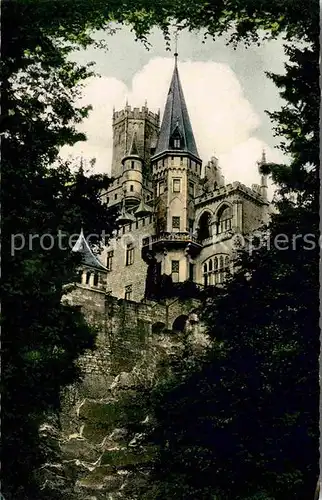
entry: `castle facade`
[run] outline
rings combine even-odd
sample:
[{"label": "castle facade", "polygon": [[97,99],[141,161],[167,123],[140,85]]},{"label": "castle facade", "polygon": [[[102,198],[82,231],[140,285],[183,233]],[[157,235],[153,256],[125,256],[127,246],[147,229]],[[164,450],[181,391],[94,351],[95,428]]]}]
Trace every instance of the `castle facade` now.
[{"label": "castle facade", "polygon": [[[217,159],[213,157],[203,166],[196,144],[181,84],[175,54],[175,64],[161,124],[159,114],[152,113],[146,106],[132,109],[128,104],[122,111],[113,111],[113,154],[111,174],[114,180],[108,190],[103,195],[109,206],[119,208],[118,228],[107,246],[99,256],[93,255],[82,233],[74,249],[84,253],[84,267],[80,287],[95,289],[117,298],[137,302],[157,299],[161,282],[166,290],[184,283],[192,283],[198,287],[211,286],[221,286],[230,268],[236,241],[252,233],[268,220],[267,180],[265,176],[261,176],[260,184],[248,187],[237,181],[227,185]],[[264,152],[261,162],[265,162]]]}]

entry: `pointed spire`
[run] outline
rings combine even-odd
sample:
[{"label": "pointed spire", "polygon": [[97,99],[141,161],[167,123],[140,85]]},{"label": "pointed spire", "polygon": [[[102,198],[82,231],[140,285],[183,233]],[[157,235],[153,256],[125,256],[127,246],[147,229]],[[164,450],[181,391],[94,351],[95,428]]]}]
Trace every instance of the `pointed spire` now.
[{"label": "pointed spire", "polygon": [[142,159],[140,157],[137,145],[137,135],[136,131],[134,131],[127,154],[121,159],[122,164],[124,165],[124,163],[127,159],[135,157],[134,158]]},{"label": "pointed spire", "polygon": [[94,254],[91,249],[84,235],[83,229],[82,227],[78,239],[72,249],[72,252],[80,253],[82,257],[82,263],[87,266],[92,267],[101,271],[107,271],[107,269],[99,260]]},{"label": "pointed spire", "polygon": [[131,156],[136,155],[134,156],[139,156],[137,145],[137,136],[136,132],[134,132],[128,154]]},{"label": "pointed spire", "polygon": [[166,151],[174,151],[178,150],[190,153],[196,157],[199,158],[190,120],[178,72],[177,61],[177,52],[175,55],[175,64],[171,82],[168,94],[163,117],[157,146],[154,156],[158,155]]},{"label": "pointed spire", "polygon": [[266,158],[266,152],[264,148],[263,147],[262,153],[262,157],[261,162],[262,164],[266,164],[267,163]]}]

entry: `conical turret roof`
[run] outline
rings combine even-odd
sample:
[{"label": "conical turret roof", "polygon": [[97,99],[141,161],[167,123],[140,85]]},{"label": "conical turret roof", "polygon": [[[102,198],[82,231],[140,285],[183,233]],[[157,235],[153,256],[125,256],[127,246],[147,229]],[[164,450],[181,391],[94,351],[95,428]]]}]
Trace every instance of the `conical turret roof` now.
[{"label": "conical turret roof", "polygon": [[87,242],[82,228],[80,234],[72,250],[74,252],[80,253],[82,256],[82,260],[83,264],[97,269],[103,271],[107,271],[107,269],[93,253]]},{"label": "conical turret roof", "polygon": [[[188,152],[198,158],[199,157],[186,104],[181,84],[177,64],[177,58],[175,58],[175,65],[169,90],[166,103],[156,150],[153,156],[156,156],[166,151],[178,151]],[[180,143],[180,147],[175,147],[175,143],[174,139],[179,139]]]},{"label": "conical turret roof", "polygon": [[135,217],[130,213],[126,211],[125,204],[123,200],[123,203],[121,211],[119,217],[117,218],[117,222],[121,224],[125,224],[136,221]]},{"label": "conical turret roof", "polygon": [[153,211],[153,210],[150,206],[146,205],[143,198],[142,199],[138,207],[135,211],[135,216],[138,217],[143,217],[143,216],[151,214]]}]

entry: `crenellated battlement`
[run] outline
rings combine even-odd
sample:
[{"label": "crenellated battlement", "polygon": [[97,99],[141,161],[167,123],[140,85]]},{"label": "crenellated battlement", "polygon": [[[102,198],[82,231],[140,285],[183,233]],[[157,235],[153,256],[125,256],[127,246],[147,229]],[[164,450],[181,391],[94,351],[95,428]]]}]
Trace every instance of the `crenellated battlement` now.
[{"label": "crenellated battlement", "polygon": [[195,204],[199,204],[207,200],[221,196],[226,196],[237,189],[247,195],[251,197],[260,201],[263,201],[261,194],[258,189],[254,189],[255,185],[251,188],[248,187],[241,183],[237,181],[230,184],[228,184],[217,189],[212,191],[203,193],[195,198]]},{"label": "crenellated battlement", "polygon": [[119,111],[113,111],[113,125],[115,125],[126,118],[130,119],[141,120],[148,120],[154,124],[155,126],[159,126],[160,118],[160,111],[154,113],[145,106],[141,108],[136,107],[132,109],[130,105],[126,105],[125,108]]}]

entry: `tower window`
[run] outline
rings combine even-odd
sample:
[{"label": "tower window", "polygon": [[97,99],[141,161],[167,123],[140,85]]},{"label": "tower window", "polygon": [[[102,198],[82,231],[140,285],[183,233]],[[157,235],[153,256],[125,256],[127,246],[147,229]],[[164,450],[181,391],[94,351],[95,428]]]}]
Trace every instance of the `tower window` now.
[{"label": "tower window", "polygon": [[133,244],[128,244],[126,250],[126,265],[132,265],[134,262],[134,248]]},{"label": "tower window", "polygon": [[180,192],[181,190],[181,179],[173,179],[173,192]]},{"label": "tower window", "polygon": [[107,252],[107,257],[106,266],[109,271],[113,270],[112,269],[112,265],[114,253],[114,251],[111,251]]},{"label": "tower window", "polygon": [[125,288],[125,300],[132,300],[132,285],[127,285]]},{"label": "tower window", "polygon": [[203,271],[204,285],[206,286],[215,284],[215,285],[224,283],[228,273],[230,263],[229,256],[225,255],[218,255],[208,261],[208,265],[206,262],[203,267]]},{"label": "tower window", "polygon": [[175,216],[173,217],[172,218],[172,229],[175,230],[179,230],[180,232],[180,217]]},{"label": "tower window", "polygon": [[117,198],[117,194],[115,194],[114,197],[115,201]]},{"label": "tower window", "polygon": [[195,265],[193,263],[189,263],[189,279],[190,281],[194,281],[195,273]]},{"label": "tower window", "polygon": [[160,181],[158,184],[158,196],[162,195],[164,192],[164,181]]},{"label": "tower window", "polygon": [[131,161],[131,169],[134,169],[135,164],[134,161]]},{"label": "tower window", "polygon": [[179,261],[175,260],[172,260],[171,263],[172,268],[171,273],[173,283],[174,282],[178,282],[179,280]]},{"label": "tower window", "polygon": [[130,190],[132,193],[134,189],[133,185],[130,185]]},{"label": "tower window", "polygon": [[174,148],[179,149],[180,149],[181,142],[180,139],[176,138],[175,140],[174,138]]},{"label": "tower window", "polygon": [[194,197],[194,196],[195,192],[194,194],[195,187],[193,182],[189,182],[189,195],[193,197]]},{"label": "tower window", "polygon": [[209,212],[205,211],[201,216],[199,220],[198,237],[199,240],[204,240],[210,237],[211,235],[211,216]]},{"label": "tower window", "polygon": [[217,233],[220,234],[225,232],[231,229],[232,225],[232,212],[231,207],[227,206],[224,206],[219,212],[217,218]]}]

